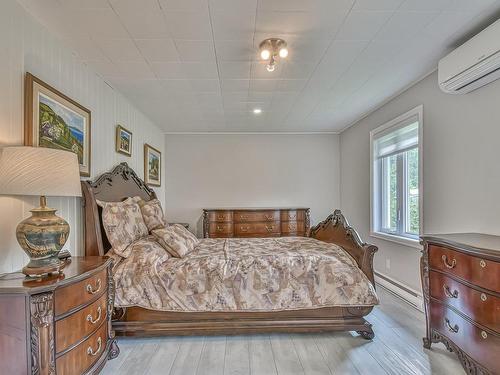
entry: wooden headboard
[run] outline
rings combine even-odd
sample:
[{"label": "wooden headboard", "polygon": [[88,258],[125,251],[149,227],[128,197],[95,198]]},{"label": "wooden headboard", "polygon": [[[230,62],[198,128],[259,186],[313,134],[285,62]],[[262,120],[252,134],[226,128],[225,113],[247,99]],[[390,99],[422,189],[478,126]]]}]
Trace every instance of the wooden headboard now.
[{"label": "wooden headboard", "polygon": [[111,202],[118,202],[122,201],[128,197],[139,196],[145,200],[150,200],[156,198],[154,191],[148,187],[142,179],[138,177],[134,170],[130,168],[126,162],[124,162],[114,167],[112,171],[103,174],[94,180],[82,181],[84,216],[84,244],[86,256],[97,255],[103,255],[111,248],[103,227],[101,217],[101,207],[97,205],[96,200]]},{"label": "wooden headboard", "polygon": [[351,227],[341,211],[337,209],[323,221],[310,230],[309,236],[319,240],[336,244],[340,246],[350,254],[356,261],[360,268],[374,285],[373,260],[374,253],[378,251],[377,246],[369,244],[363,242],[355,229]]}]

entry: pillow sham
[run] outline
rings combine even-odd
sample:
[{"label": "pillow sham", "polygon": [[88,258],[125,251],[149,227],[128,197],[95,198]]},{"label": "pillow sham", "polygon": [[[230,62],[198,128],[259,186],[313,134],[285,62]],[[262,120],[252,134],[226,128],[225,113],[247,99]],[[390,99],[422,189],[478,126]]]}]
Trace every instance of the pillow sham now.
[{"label": "pillow sham", "polygon": [[139,205],[129,198],[122,202],[109,202],[97,201],[98,204],[103,207],[102,214],[103,225],[108,239],[115,253],[125,258],[129,256],[132,250],[127,248],[135,241],[148,235],[149,233],[143,218]]},{"label": "pillow sham", "polygon": [[141,199],[138,203],[141,209],[142,215],[145,223],[150,233],[155,229],[163,228],[167,225],[161,205],[160,201],[157,199],[153,199],[149,201],[145,201]]},{"label": "pillow sham", "polygon": [[182,258],[194,250],[199,241],[194,235],[181,225],[177,224],[173,224],[163,228],[153,230],[152,232],[157,238],[158,243],[164,247],[173,257]]}]

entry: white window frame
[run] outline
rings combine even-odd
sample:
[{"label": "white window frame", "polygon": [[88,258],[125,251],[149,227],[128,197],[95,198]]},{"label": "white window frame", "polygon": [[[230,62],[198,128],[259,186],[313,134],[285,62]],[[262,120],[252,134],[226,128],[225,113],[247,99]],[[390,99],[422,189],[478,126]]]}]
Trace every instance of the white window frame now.
[{"label": "white window frame", "polygon": [[[378,127],[370,132],[370,236],[381,239],[392,241],[400,244],[417,248],[421,248],[418,237],[422,234],[423,228],[423,104],[416,107],[392,120]],[[385,232],[380,229],[381,225],[379,216],[381,203],[379,198],[380,196],[379,185],[379,177],[374,175],[378,170],[374,156],[374,142],[378,134],[386,131],[391,128],[397,129],[402,123],[415,116],[417,117],[418,125],[418,135],[419,139],[417,148],[418,150],[418,157],[419,179],[418,183],[419,195],[419,233],[417,238],[413,238]],[[399,202],[403,205],[406,198],[406,193],[404,197],[400,197]],[[398,163],[402,163],[402,157],[398,157]],[[406,186],[405,181],[400,181],[402,186]],[[399,176],[400,179],[405,179],[405,176]],[[404,168],[399,169],[404,171]]]}]

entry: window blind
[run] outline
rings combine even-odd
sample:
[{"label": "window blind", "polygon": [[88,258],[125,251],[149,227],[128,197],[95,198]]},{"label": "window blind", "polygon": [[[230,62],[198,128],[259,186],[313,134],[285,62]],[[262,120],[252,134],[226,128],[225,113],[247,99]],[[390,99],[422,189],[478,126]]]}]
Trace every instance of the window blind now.
[{"label": "window blind", "polygon": [[374,136],[374,157],[378,159],[400,153],[413,148],[417,146],[419,141],[418,136],[419,132],[418,129],[419,125],[417,116],[413,116],[379,133]]}]

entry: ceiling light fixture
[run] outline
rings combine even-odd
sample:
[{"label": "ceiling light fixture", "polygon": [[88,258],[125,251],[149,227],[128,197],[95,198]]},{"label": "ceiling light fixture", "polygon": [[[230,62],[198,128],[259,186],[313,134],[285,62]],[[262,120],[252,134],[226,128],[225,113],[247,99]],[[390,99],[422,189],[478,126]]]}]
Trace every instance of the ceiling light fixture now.
[{"label": "ceiling light fixture", "polygon": [[253,109],[253,113],[256,114],[260,114],[262,113],[262,109],[258,108],[254,108],[256,109]]},{"label": "ceiling light fixture", "polygon": [[268,38],[261,42],[259,46],[261,60],[267,61],[266,69],[270,72],[273,72],[275,69],[279,58],[286,58],[288,55],[287,43],[283,39],[277,38]]}]

